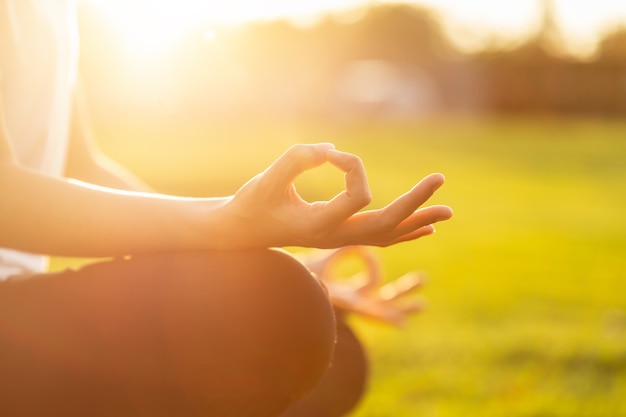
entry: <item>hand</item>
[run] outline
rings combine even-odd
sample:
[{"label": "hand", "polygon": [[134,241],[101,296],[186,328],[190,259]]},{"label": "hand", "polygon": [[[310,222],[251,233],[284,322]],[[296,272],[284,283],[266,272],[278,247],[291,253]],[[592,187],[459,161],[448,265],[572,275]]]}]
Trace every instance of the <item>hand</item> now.
[{"label": "hand", "polygon": [[[418,300],[407,300],[406,297],[423,286],[423,278],[415,272],[411,272],[389,283],[383,285],[380,263],[371,250],[361,246],[353,246],[335,250],[329,253],[297,254],[297,256],[328,289],[330,299],[338,313],[353,313],[397,326],[402,326],[410,314],[421,311],[424,304]],[[350,278],[339,280],[332,270],[335,265],[348,257],[353,257],[364,263],[365,271]]]},{"label": "hand", "polygon": [[[420,208],[445,181],[442,174],[430,174],[410,190],[382,209],[358,212],[372,201],[363,163],[357,156],[335,150],[332,144],[323,143],[312,145],[296,145],[290,148],[267,169],[247,182],[222,208],[224,222],[231,245],[236,248],[248,247],[291,246],[334,248],[350,245],[388,246],[393,244],[418,238],[434,232],[433,223],[451,218],[452,212],[448,206],[435,206]],[[345,173],[345,190],[328,201],[310,203],[302,199],[295,189],[294,180],[305,171],[320,166],[328,161]]]}]

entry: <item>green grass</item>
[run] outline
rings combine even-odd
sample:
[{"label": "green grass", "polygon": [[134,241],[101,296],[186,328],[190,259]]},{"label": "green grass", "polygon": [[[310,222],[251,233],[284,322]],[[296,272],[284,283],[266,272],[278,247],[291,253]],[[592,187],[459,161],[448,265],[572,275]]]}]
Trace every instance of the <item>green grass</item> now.
[{"label": "green grass", "polygon": [[[434,236],[379,251],[390,279],[413,269],[426,271],[431,279],[423,292],[429,306],[426,312],[414,318],[406,329],[398,330],[354,318],[354,324],[368,346],[373,365],[369,393],[352,417],[479,416],[626,416],[626,122],[594,120],[486,120],[453,119],[407,123],[355,125],[249,125],[185,131],[162,129],[150,135],[133,135],[122,128],[100,128],[103,137],[119,135],[123,139],[103,141],[104,149],[133,168],[162,191],[191,195],[231,194],[245,180],[267,166],[289,143],[331,141],[342,149],[360,154],[368,169],[375,206],[380,207],[404,191],[423,176],[436,170],[446,174],[447,183],[433,201],[453,205],[455,218],[440,226]],[[341,174],[327,167],[300,180],[299,189],[310,199],[326,198],[341,187]],[[176,134],[176,142],[167,139],[169,132]]]}]

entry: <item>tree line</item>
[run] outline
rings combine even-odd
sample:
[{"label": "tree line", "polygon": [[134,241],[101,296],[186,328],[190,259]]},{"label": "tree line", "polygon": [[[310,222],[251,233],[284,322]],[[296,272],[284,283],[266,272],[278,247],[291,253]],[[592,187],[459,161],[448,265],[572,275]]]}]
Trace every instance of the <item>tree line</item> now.
[{"label": "tree line", "polygon": [[[371,6],[359,19],[347,22],[329,15],[312,26],[300,27],[286,21],[256,23],[220,31],[216,42],[202,41],[196,32],[180,43],[174,56],[168,63],[134,71],[151,71],[153,78],[172,76],[178,79],[176,89],[181,109],[197,113],[252,112],[331,117],[347,113],[358,116],[400,113],[411,118],[412,113],[488,112],[494,113],[584,114],[610,116],[626,115],[626,28],[617,28],[602,39],[593,57],[583,60],[557,52],[540,32],[519,45],[506,49],[487,48],[475,53],[464,53],[455,48],[442,29],[440,18],[428,9],[403,4]],[[83,66],[92,82],[108,85],[104,77],[121,76],[122,71],[108,65],[103,72],[102,50],[115,49],[114,39],[90,31],[85,42],[90,46],[83,53]]]}]

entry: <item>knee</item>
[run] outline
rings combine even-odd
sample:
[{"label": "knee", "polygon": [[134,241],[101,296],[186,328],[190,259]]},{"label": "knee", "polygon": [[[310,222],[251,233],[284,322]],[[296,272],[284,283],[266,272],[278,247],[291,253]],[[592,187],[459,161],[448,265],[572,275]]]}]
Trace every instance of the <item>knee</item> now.
[{"label": "knee", "polygon": [[[170,344],[175,351],[176,368],[182,382],[192,391],[200,390],[208,402],[231,401],[227,397],[232,393],[237,404],[251,403],[258,409],[264,404],[275,408],[276,413],[315,386],[328,368],[335,345],[335,320],[332,307],[325,290],[303,265],[286,252],[275,250],[238,252],[192,253],[168,256],[159,269],[167,270],[168,281],[163,315],[171,322],[168,328]],[[250,396],[248,401],[242,400],[246,395]]]},{"label": "knee", "polygon": [[238,340],[236,352],[241,357],[256,363],[266,376],[265,381],[274,380],[277,388],[281,383],[296,395],[300,395],[312,388],[326,371],[333,353],[336,333],[334,313],[326,291],[303,265],[285,252],[274,250],[256,252],[219,254],[231,272],[219,278],[219,283],[226,292],[223,299],[230,300],[226,305],[220,305],[225,315],[219,314],[229,322],[230,331],[225,334]]},{"label": "knee", "polygon": [[354,333],[346,323],[340,319],[337,323],[337,340],[333,359],[331,365],[313,390],[309,391],[303,398],[293,404],[280,417],[335,417],[347,415],[358,403],[364,394],[368,378],[368,364],[366,354],[362,344]]}]

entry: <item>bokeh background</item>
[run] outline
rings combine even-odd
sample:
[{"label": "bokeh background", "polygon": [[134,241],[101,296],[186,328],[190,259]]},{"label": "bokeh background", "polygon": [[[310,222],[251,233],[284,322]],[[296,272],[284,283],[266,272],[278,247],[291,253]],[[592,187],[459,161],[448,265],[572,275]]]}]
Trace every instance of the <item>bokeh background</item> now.
[{"label": "bokeh background", "polygon": [[[368,347],[373,369],[368,394],[353,413],[353,417],[478,416],[626,416],[626,7],[621,1],[430,1],[407,3],[365,2],[231,2],[90,0],[81,5],[81,70],[99,146],[162,192],[193,196],[227,195],[264,168],[291,144],[330,141],[341,149],[361,155],[367,167],[374,199],[371,207],[381,207],[429,172],[444,172],[448,182],[432,201],[450,205],[455,209],[455,218],[439,226],[435,236],[378,251],[389,280],[412,270],[426,271],[430,279],[422,293],[429,307],[401,330],[353,317],[353,322]],[[325,167],[300,178],[298,188],[309,200],[326,199],[342,188],[342,177],[336,170]]]}]

